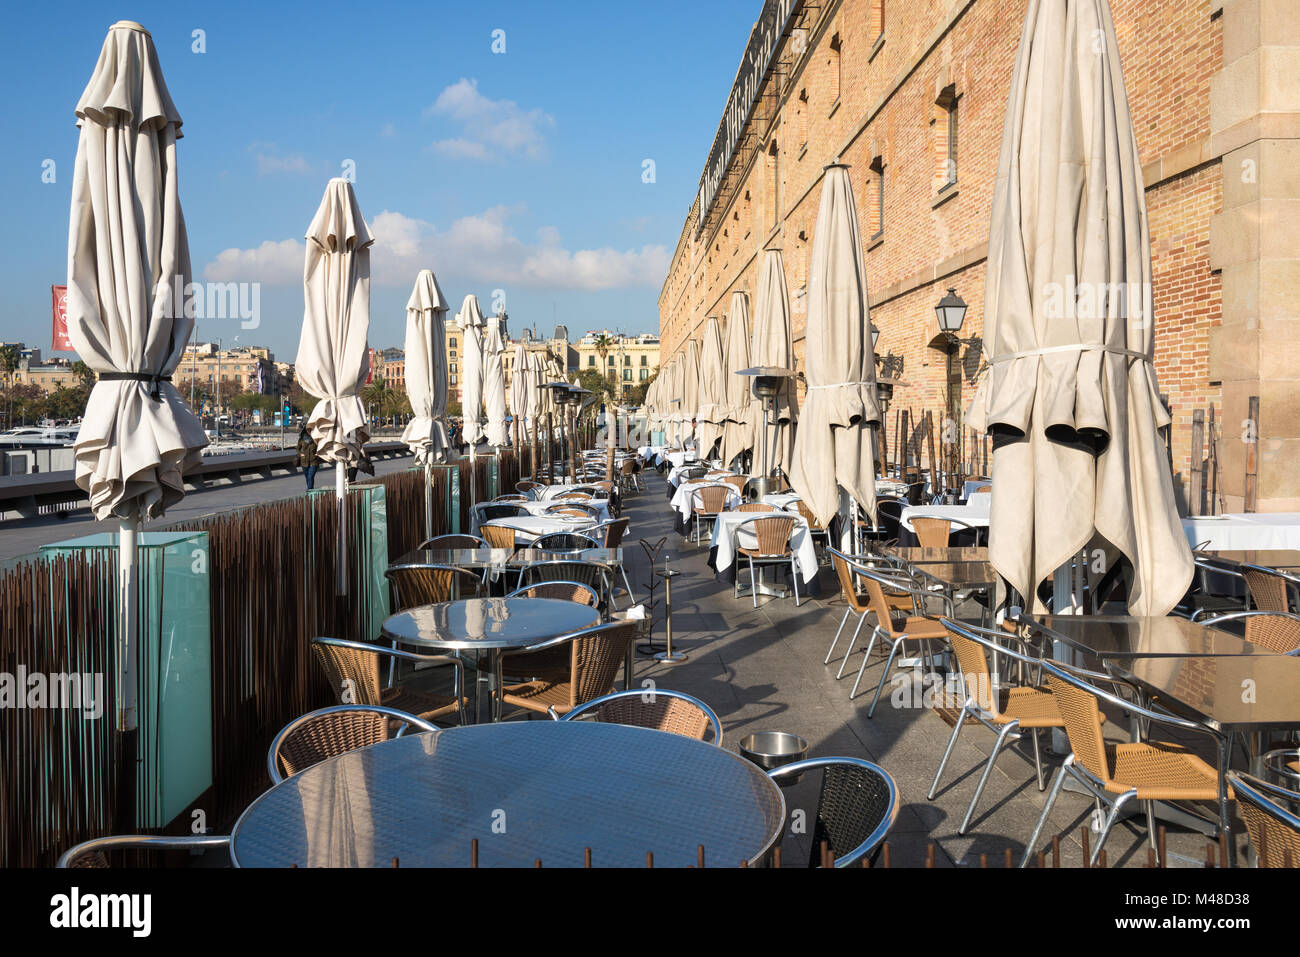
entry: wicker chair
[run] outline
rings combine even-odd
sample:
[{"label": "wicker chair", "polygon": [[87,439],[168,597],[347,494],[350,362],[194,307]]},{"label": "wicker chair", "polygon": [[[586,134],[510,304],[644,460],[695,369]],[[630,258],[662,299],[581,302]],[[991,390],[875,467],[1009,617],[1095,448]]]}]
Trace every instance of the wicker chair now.
[{"label": "wicker chair", "polygon": [[444,534],[426,540],[420,544],[419,549],[469,549],[473,550],[490,548],[489,544],[480,537],[466,534]]},{"label": "wicker chair", "polygon": [[400,611],[419,606],[444,602],[458,598],[478,597],[484,584],[479,576],[465,569],[453,566],[431,564],[426,565],[394,567],[386,570],[385,575],[392,584],[396,600],[393,611]]},{"label": "wicker chair", "polygon": [[612,692],[619,667],[623,664],[628,647],[634,639],[637,629],[637,621],[616,621],[598,625],[544,642],[529,649],[535,652],[567,644],[570,650],[570,667],[567,675],[559,680],[544,679],[505,686],[500,685],[502,702],[533,712],[564,715],[580,705]]},{"label": "wicker chair", "polygon": [[604,565],[576,560],[549,560],[526,564],[521,568],[516,583],[516,590],[540,582],[555,581],[578,582],[592,589],[600,596],[607,596],[609,588],[609,573]]},{"label": "wicker chair", "polygon": [[1287,580],[1277,574],[1275,570],[1256,565],[1242,564],[1241,571],[1249,590],[1250,595],[1256,609],[1264,611],[1286,613],[1290,611]]},{"label": "wicker chair", "polygon": [[625,517],[601,523],[588,531],[590,534],[600,540],[605,548],[616,548],[621,547],[623,538],[629,525],[630,520]]},{"label": "wicker chair", "polygon": [[899,805],[897,788],[891,776],[876,764],[855,757],[824,757],[804,760],[785,765],[768,772],[769,777],[778,782],[820,768],[822,772],[820,794],[812,836],[812,847],[808,868],[822,867],[821,847],[824,841],[836,867],[848,867],[868,857],[873,861],[897,816]]},{"label": "wicker chair", "polygon": [[522,494],[531,497],[533,492],[538,489],[546,487],[544,484],[531,481],[521,481],[516,483],[516,490]]},{"label": "wicker chair", "polygon": [[551,506],[546,509],[544,515],[561,515],[582,518],[586,518],[599,521],[601,516],[600,510],[594,507],[579,501],[570,502],[564,501]]},{"label": "wicker chair", "polygon": [[815,545],[819,540],[823,547],[829,546],[830,540],[828,529],[820,523],[801,498],[792,503],[794,510],[807,522],[809,533],[812,537]]},{"label": "wicker chair", "polygon": [[520,493],[506,493],[495,497],[491,501],[494,503],[517,503],[526,502],[530,500],[527,495]]},{"label": "wicker chair", "polygon": [[[294,719],[277,734],[269,749],[267,760],[268,772],[273,784],[278,784],[285,779],[329,758],[401,735],[407,726],[426,732],[440,730],[435,726],[412,715],[388,707],[350,704],[323,708]],[[390,721],[400,725],[395,735],[390,734]]]},{"label": "wicker chair", "polygon": [[732,488],[724,483],[705,485],[691,490],[691,506],[694,525],[694,540],[697,545],[700,540],[701,521],[712,521],[719,514],[727,510],[727,504],[732,493]]},{"label": "wicker chair", "polygon": [[641,470],[637,461],[629,458],[624,460],[620,467],[623,488],[633,490],[639,493],[641,490],[639,479],[639,474]]},{"label": "wicker chair", "polygon": [[[735,528],[737,558],[747,558],[749,568],[753,606],[757,608],[757,580],[756,566],[789,564],[791,583],[793,587],[796,607],[800,605],[798,581],[799,574],[797,561],[791,539],[797,527],[795,518],[778,514],[774,515],[759,515],[743,520]],[[742,534],[753,534],[755,541],[752,547],[740,544]],[[740,576],[737,572],[733,598],[739,596]]]},{"label": "wicker chair", "polygon": [[774,506],[766,503],[756,502],[752,502],[739,505],[732,511],[749,513],[756,512],[762,512],[768,513],[780,511]]},{"label": "wicker chair", "polygon": [[[341,704],[359,704],[389,707],[429,721],[456,713],[462,724],[465,720],[464,676],[462,661],[452,656],[426,655],[369,643],[322,637],[316,637],[311,642],[313,652],[325,673]],[[383,656],[391,662],[406,661],[416,664],[448,665],[454,668],[452,695],[437,694],[391,684],[392,668],[389,687],[381,687],[379,662]]]},{"label": "wicker chair", "polygon": [[951,535],[956,531],[968,530],[974,533],[977,545],[980,532],[979,528],[957,519],[946,519],[921,517],[912,519],[911,524],[921,547],[932,548],[948,547]]},{"label": "wicker chair", "polygon": [[[540,651],[509,652],[502,655],[501,669],[503,674],[533,680],[545,679],[560,680],[567,674],[570,658],[570,649],[561,646]],[[601,597],[591,586],[575,581],[554,580],[541,582],[521,588],[507,594],[505,598],[543,598],[572,601],[598,609]]]},{"label": "wicker chair", "polygon": [[[1261,760],[1265,773],[1274,778],[1274,782],[1282,786],[1289,786],[1294,790],[1300,790],[1300,751],[1293,747],[1289,747],[1270,751],[1264,754]],[[1300,804],[1296,808],[1300,812]]]},{"label": "wicker chair", "polygon": [[1199,618],[1200,623],[1209,626],[1217,626],[1224,622],[1240,620],[1244,622],[1246,641],[1276,654],[1287,655],[1300,655],[1300,615],[1284,612],[1260,611],[1231,612],[1212,618]]},{"label": "wicker chair", "polygon": [[748,476],[727,474],[729,475],[720,476],[721,481],[734,487],[737,493],[743,496],[745,487],[749,480]]},{"label": "wicker chair", "polygon": [[229,835],[191,835],[185,836],[123,835],[101,837],[81,842],[62,854],[54,866],[59,869],[102,869],[111,867],[107,853],[122,850],[191,850],[201,848],[221,848],[229,850],[230,840]]},{"label": "wicker chair", "polygon": [[[1022,639],[1006,630],[996,631],[943,619],[965,686],[966,698],[927,796],[927,800],[934,800],[943,773],[969,715],[998,736],[957,833],[965,835],[976,806],[1001,751],[1009,743],[1020,740],[1024,729],[1030,729],[1038,791],[1046,789],[1038,734],[1042,729],[1065,728],[1065,723],[1050,688],[1033,685],[999,687],[997,697],[993,698],[994,684],[988,665],[986,650],[1028,666],[1037,676],[1039,657],[1028,654]],[[1008,641],[1022,644],[1021,652],[1002,646]]]},{"label": "wicker chair", "polygon": [[1300,868],[1300,816],[1288,809],[1288,805],[1294,809],[1300,801],[1300,794],[1240,772],[1230,772],[1228,778],[1260,868]]},{"label": "wicker chair", "polygon": [[510,503],[488,503],[475,506],[480,524],[502,519],[527,516],[531,514],[527,509],[519,505]]},{"label": "wicker chair", "polygon": [[933,659],[931,641],[946,641],[946,631],[940,621],[919,615],[899,614],[894,604],[887,600],[884,588],[888,587],[895,593],[907,593],[915,609],[925,609],[925,596],[915,582],[905,572],[858,568],[854,572],[865,580],[870,607],[877,621],[864,653],[862,662],[850,694],[850,701],[854,698],[877,638],[890,642],[890,650],[867,716],[872,717],[890,673],[890,667],[907,640],[916,640],[922,644],[927,659]]},{"label": "wicker chair", "polygon": [[514,550],[516,547],[515,530],[507,526],[501,526],[489,524],[482,524],[479,531],[490,547],[494,549],[507,549]]},{"label": "wicker chair", "polygon": [[1084,787],[1098,802],[1111,807],[1091,852],[1089,866],[1095,864],[1114,824],[1128,801],[1144,801],[1151,847],[1157,851],[1153,801],[1205,801],[1219,803],[1219,832],[1228,833],[1226,805],[1232,791],[1220,796],[1218,772],[1184,745],[1153,742],[1105,743],[1102,731],[1100,706],[1103,701],[1127,711],[1140,724],[1144,721],[1211,736],[1217,744],[1220,762],[1227,768],[1228,740],[1205,725],[1142,707],[1096,687],[1058,662],[1040,661],[1064,721],[1072,752],[1057,773],[1045,806],[1025,849],[1020,867],[1026,867],[1067,775]]},{"label": "wicker chair", "polygon": [[[845,662],[851,653],[863,623],[870,609],[867,596],[858,589],[854,577],[855,570],[870,568],[867,562],[875,559],[854,558],[834,548],[828,548],[841,591],[847,607],[823,664],[829,664],[850,614],[855,613],[860,616],[850,641],[850,650],[845,657]],[[889,592],[884,594],[887,604],[897,611],[914,611],[911,593],[897,593]],[[837,678],[842,676],[843,664]]]},{"label": "wicker chair", "polygon": [[633,689],[612,693],[577,706],[563,716],[552,709],[548,710],[554,720],[573,720],[588,714],[596,721],[653,729],[704,741],[707,731],[712,728],[712,744],[721,747],[723,734],[721,723],[715,712],[701,700],[680,692],[657,688],[652,689]]},{"label": "wicker chair", "polygon": [[532,550],[553,550],[560,551],[601,547],[598,540],[586,534],[561,532],[543,535],[534,540],[529,547]]}]

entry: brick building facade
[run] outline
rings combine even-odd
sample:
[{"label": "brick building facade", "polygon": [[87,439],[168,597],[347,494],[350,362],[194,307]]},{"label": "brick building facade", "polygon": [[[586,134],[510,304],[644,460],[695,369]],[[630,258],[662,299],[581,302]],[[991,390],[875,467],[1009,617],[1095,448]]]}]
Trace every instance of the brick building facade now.
[{"label": "brick building facade", "polygon": [[[960,416],[972,397],[982,351],[978,341],[966,343],[952,359],[938,347],[934,306],[950,286],[970,305],[960,336],[977,340],[983,328],[984,278],[991,205],[1005,106],[1027,0],[830,0],[817,9],[806,5],[768,0],[763,17],[779,21],[780,40],[756,90],[755,107],[720,178],[707,173],[684,226],[659,301],[664,361],[701,333],[708,316],[724,316],[733,290],[754,294],[763,249],[782,248],[793,315],[796,354],[802,361],[808,267],[824,166],[835,159],[849,165],[860,222],[873,323],[881,330],[876,353],[902,356],[903,371],[893,407]],[[1142,162],[1151,229],[1157,329],[1156,367],[1174,417],[1172,462],[1178,486],[1188,489],[1193,412],[1213,407],[1220,430],[1221,489],[1227,511],[1243,509],[1249,440],[1258,438],[1258,509],[1300,510],[1300,253],[1300,234],[1286,214],[1300,212],[1300,23],[1293,0],[1110,0]],[[1253,396],[1260,397],[1258,422],[1245,422]]]}]

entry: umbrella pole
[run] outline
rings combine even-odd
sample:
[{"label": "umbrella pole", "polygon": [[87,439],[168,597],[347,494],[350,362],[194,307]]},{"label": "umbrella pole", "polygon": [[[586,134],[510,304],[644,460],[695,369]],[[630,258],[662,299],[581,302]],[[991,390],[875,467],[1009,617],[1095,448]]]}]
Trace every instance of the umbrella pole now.
[{"label": "umbrella pole", "polygon": [[426,460],[424,465],[425,485],[425,541],[433,538],[433,519],[432,515],[433,509],[432,470],[432,463],[431,450],[426,455]]},{"label": "umbrella pole", "polygon": [[476,448],[475,443],[471,443],[469,447],[469,456],[471,472],[469,485],[470,487],[471,509],[476,503],[476,493],[475,452]]},{"label": "umbrella pole", "polygon": [[134,504],[129,516],[121,519],[119,525],[119,643],[118,684],[119,688],[117,725],[121,738],[122,751],[117,794],[118,831],[132,832],[140,829],[137,820],[138,745],[138,701],[137,668],[139,633],[138,553],[140,518],[139,505]]},{"label": "umbrella pole", "polygon": [[347,596],[347,529],[346,496],[347,485],[346,478],[346,466],[344,460],[338,459],[336,463],[336,495],[338,515],[338,538],[336,596]]}]

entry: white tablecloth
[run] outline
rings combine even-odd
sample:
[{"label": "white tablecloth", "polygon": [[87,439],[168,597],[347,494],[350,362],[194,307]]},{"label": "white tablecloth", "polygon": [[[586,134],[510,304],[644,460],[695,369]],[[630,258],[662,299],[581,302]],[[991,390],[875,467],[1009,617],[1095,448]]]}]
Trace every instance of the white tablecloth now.
[{"label": "white tablecloth", "polygon": [[[695,462],[680,466],[673,467],[668,474],[668,484],[673,487],[677,487],[684,473],[691,468],[700,468],[704,463]],[[725,476],[739,474],[720,470],[716,470],[721,473],[714,479],[709,479],[709,481],[721,481]]]},{"label": "white tablecloth", "polygon": [[963,499],[968,499],[974,494],[976,494],[976,490],[983,487],[992,485],[991,479],[983,478],[976,478],[965,481],[961,495]]},{"label": "white tablecloth", "polygon": [[[736,548],[737,526],[748,519],[763,517],[762,513],[746,512],[725,512],[719,515],[714,525],[710,548],[716,548],[715,567],[720,573],[729,568],[735,560]],[[815,546],[806,521],[799,515],[792,513],[784,513],[795,520],[796,524],[791,541],[795,556],[795,564],[804,583],[812,582],[817,576],[818,566]],[[746,547],[753,547],[756,543],[753,530],[744,530],[739,533],[746,541],[741,543]]]},{"label": "white tablecloth", "polygon": [[972,493],[967,498],[966,505],[973,508],[978,508],[987,513],[991,508],[991,493],[987,492],[981,493]]},{"label": "white tablecloth", "polygon": [[911,522],[913,518],[929,518],[954,519],[975,527],[988,527],[990,518],[990,504],[986,502],[981,505],[939,505],[911,506],[904,508],[901,514],[901,525],[909,531],[914,531]]},{"label": "white tablecloth", "polygon": [[[684,521],[689,520],[692,513],[692,494],[695,489],[716,483],[705,481],[699,482],[687,482],[679,487],[670,502],[671,507],[679,514]],[[732,508],[741,503],[742,499],[738,491],[733,488],[726,497],[726,508]]]},{"label": "white tablecloth", "polygon": [[[510,503],[525,508],[531,515],[543,515],[547,509],[562,503],[547,501],[528,501],[524,502]],[[471,510],[471,527],[470,534],[478,536],[482,510],[489,505],[503,503],[477,503]],[[612,516],[609,511],[607,500],[591,500],[593,501],[580,503],[598,510],[600,514],[598,521],[603,522],[612,520]]]},{"label": "white tablecloth", "polygon": [[1221,516],[1195,516],[1182,519],[1184,530],[1190,544],[1194,547],[1207,543],[1202,547],[1212,551],[1280,550],[1300,550],[1300,513],[1229,513]]},{"label": "white tablecloth", "polygon": [[491,520],[484,525],[509,527],[515,531],[515,540],[518,545],[526,545],[542,535],[557,533],[583,532],[597,524],[590,519],[565,516],[522,516],[512,518]]},{"label": "white tablecloth", "polygon": [[688,462],[694,462],[698,461],[698,455],[696,451],[692,450],[687,450],[683,451],[678,451],[665,454],[661,453],[656,459],[656,464],[661,464],[665,462],[674,467],[679,467]]}]

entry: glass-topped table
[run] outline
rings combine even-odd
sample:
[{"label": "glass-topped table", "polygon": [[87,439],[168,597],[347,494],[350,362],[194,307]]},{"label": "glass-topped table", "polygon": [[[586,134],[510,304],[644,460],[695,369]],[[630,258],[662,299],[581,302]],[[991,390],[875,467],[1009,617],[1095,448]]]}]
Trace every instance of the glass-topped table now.
[{"label": "glass-topped table", "polygon": [[1269,655],[1269,650],[1250,644],[1234,634],[1175,616],[1163,617],[1142,617],[1087,615],[1046,615],[1024,620],[1047,638],[1067,644],[1072,650],[1104,659],[1147,657],[1191,657]]},{"label": "glass-topped table", "polygon": [[488,867],[582,867],[587,847],[596,867],[645,867],[650,853],[657,868],[695,866],[702,845],[707,866],[729,867],[762,862],[781,837],[787,809],[780,788],[755,765],[724,749],[681,735],[610,723],[537,721],[461,727],[387,741],[331,758],[283,781],[252,802],[232,829],[231,856],[237,867],[392,867],[469,867],[477,840],[477,864]]},{"label": "glass-topped table", "polygon": [[518,568],[538,561],[576,560],[614,567],[622,564],[622,548],[593,548],[574,550],[534,549],[529,548],[471,549],[417,549],[406,553],[393,562],[390,568],[427,566],[432,564],[477,569],[496,567]]},{"label": "glass-topped table", "polygon": [[[595,608],[573,601],[538,598],[482,598],[459,600],[415,607],[393,615],[384,621],[381,632],[383,638],[405,645],[459,652],[470,655],[477,672],[472,704],[475,723],[491,719],[486,715],[495,688],[501,651],[522,649],[597,624],[601,617]],[[488,684],[488,695],[483,694],[483,684]]]}]

